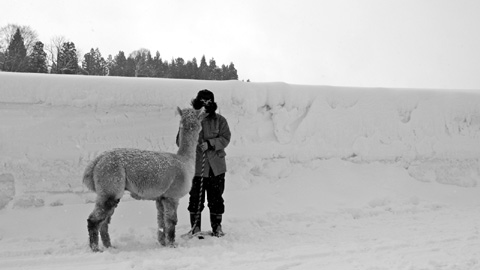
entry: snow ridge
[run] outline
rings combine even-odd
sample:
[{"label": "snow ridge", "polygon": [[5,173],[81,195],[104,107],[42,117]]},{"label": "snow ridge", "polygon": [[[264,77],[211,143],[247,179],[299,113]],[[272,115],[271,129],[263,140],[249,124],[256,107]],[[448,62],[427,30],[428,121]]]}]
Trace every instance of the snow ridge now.
[{"label": "snow ridge", "polygon": [[[0,120],[0,162],[3,168],[0,178],[0,208],[9,204],[14,207],[24,207],[90,201],[80,179],[87,162],[103,151],[119,147],[131,147],[152,150],[176,151],[175,136],[178,129],[178,120],[174,116],[175,106],[186,107],[199,89],[208,88],[215,93],[220,112],[228,119],[233,136],[228,151],[230,173],[239,181],[245,181],[256,173],[266,173],[265,168],[272,159],[286,160],[286,168],[298,163],[307,164],[315,160],[340,159],[358,163],[380,162],[397,164],[405,169],[411,177],[423,182],[432,182],[460,187],[476,187],[480,180],[480,147],[476,147],[480,137],[480,91],[351,88],[343,87],[291,85],[283,83],[248,83],[236,81],[206,81],[54,75],[0,73],[0,109],[2,113]],[[282,178],[282,171],[270,171],[271,177]]]}]

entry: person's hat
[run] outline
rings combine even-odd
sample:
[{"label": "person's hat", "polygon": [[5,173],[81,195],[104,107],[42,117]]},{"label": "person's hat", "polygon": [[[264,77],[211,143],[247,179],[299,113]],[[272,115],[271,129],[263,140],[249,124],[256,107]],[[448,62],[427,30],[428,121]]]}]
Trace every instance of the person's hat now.
[{"label": "person's hat", "polygon": [[207,101],[214,102],[214,94],[210,91],[208,89],[204,89],[199,91],[196,98],[198,101],[202,101],[202,103],[209,102]]}]

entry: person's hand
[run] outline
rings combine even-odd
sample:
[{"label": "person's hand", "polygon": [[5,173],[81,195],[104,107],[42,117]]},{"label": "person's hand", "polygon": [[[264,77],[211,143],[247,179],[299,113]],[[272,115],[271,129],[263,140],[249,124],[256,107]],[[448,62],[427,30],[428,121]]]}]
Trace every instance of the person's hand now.
[{"label": "person's hand", "polygon": [[206,142],[204,142],[199,145],[203,153],[204,152],[207,150],[208,150],[208,143]]}]

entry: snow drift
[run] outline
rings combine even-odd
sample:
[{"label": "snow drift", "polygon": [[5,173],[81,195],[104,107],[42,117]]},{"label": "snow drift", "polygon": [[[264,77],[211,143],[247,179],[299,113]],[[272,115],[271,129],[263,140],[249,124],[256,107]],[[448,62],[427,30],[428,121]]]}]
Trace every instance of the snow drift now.
[{"label": "snow drift", "polygon": [[[269,178],[282,177],[285,171],[268,170],[268,164],[273,161],[284,163],[286,169],[292,164],[329,159],[342,159],[357,163],[385,162],[399,164],[414,178],[421,181],[475,188],[480,180],[480,93],[472,91],[349,88],[343,87],[290,85],[283,83],[250,83],[235,81],[204,81],[44,75],[0,73],[0,162],[2,169],[0,176],[0,206],[5,207],[11,200],[14,207],[41,206],[45,204],[62,204],[71,201],[89,201],[80,180],[86,163],[102,151],[117,147],[132,147],[165,151],[176,151],[174,140],[178,127],[178,120],[174,115],[175,106],[186,107],[199,89],[208,88],[215,93],[220,112],[228,119],[233,136],[228,150],[230,174],[245,186],[253,180],[253,176],[261,174]],[[159,121],[168,126],[168,130],[159,130]]]}]

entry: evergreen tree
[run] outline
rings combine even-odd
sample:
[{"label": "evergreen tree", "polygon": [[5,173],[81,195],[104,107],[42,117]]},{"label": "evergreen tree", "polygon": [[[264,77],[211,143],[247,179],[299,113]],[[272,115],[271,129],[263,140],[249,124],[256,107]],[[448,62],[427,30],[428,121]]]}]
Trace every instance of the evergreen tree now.
[{"label": "evergreen tree", "polygon": [[186,69],[187,79],[198,79],[198,67],[197,63],[196,58],[192,58],[194,59],[192,61],[188,61],[186,65]]},{"label": "evergreen tree", "polygon": [[154,59],[153,59],[150,51],[148,51],[145,58],[145,72],[144,72],[146,77],[155,77],[155,64]]},{"label": "evergreen tree", "polygon": [[111,54],[109,54],[106,61],[106,67],[107,71],[106,76],[111,76],[112,68],[114,64],[114,60]]},{"label": "evergreen tree", "polygon": [[96,75],[100,75],[103,76],[107,75],[108,71],[107,63],[105,59],[102,56],[98,48],[96,48],[95,53],[97,64],[97,70]]},{"label": "evergreen tree", "polygon": [[205,55],[203,55],[201,59],[201,62],[199,68],[199,79],[204,80],[208,80],[209,78],[209,73],[208,66],[206,62]]},{"label": "evergreen tree", "polygon": [[61,50],[58,54],[57,59],[57,69],[59,74],[77,74],[78,70],[78,59],[76,50],[75,45],[73,42],[65,42],[62,46]]},{"label": "evergreen tree", "polygon": [[90,52],[85,54],[84,56],[84,60],[82,62],[82,68],[90,75],[94,75],[95,64],[94,53],[94,49],[92,48]]},{"label": "evergreen tree", "polygon": [[47,55],[45,51],[44,50],[44,45],[42,42],[38,41],[39,42],[36,42],[33,48],[31,53],[28,58],[28,72],[37,73],[48,73],[47,60]]},{"label": "evergreen tree", "polygon": [[229,75],[228,68],[228,67],[223,64],[222,65],[220,71],[220,76],[219,74],[220,80],[228,80]]},{"label": "evergreen tree", "polygon": [[165,71],[162,58],[161,57],[159,52],[157,51],[155,56],[153,59],[153,67],[152,65],[153,71],[153,77],[162,78],[165,76]]},{"label": "evergreen tree", "polygon": [[167,60],[164,60],[162,66],[163,74],[162,78],[169,78],[171,73],[171,69],[169,64]]},{"label": "evergreen tree", "polygon": [[18,28],[14,35],[12,40],[9,45],[6,53],[4,67],[5,65],[5,71],[21,72],[26,71],[27,65],[26,49],[24,43],[23,38]]},{"label": "evergreen tree", "polygon": [[107,74],[107,65],[105,59],[102,57],[100,52],[98,48],[94,50],[93,48],[92,48],[89,53],[88,53],[84,55],[84,59],[82,63],[82,68],[90,75],[98,75],[103,76]]},{"label": "evergreen tree", "polygon": [[136,75],[136,64],[134,59],[130,57],[127,60],[125,73],[124,76],[131,77],[135,77]]},{"label": "evergreen tree", "polygon": [[216,62],[213,57],[209,62],[208,71],[208,80],[220,80],[220,76],[221,70],[216,66]]},{"label": "evergreen tree", "polygon": [[[237,72],[233,64],[228,65],[222,65],[222,68],[218,67],[214,58],[212,58],[207,65],[205,55],[203,55],[199,66],[196,58],[186,62],[182,57],[173,58],[169,61],[163,61],[158,50],[153,58],[150,51],[146,49],[140,49],[133,52],[126,58],[124,52],[120,51],[114,58],[110,56],[106,64],[109,76],[147,77],[166,78],[200,79],[205,80],[238,80]],[[97,53],[92,51],[84,56],[86,60],[92,55],[100,55],[97,48]],[[91,69],[87,67],[88,61],[84,61],[84,69],[91,73]]]},{"label": "evergreen tree", "polygon": [[175,59],[176,75],[177,76],[173,78],[178,78],[182,79],[187,78],[187,73],[185,65],[185,63],[184,59],[179,57],[180,58]]},{"label": "evergreen tree", "polygon": [[238,76],[237,71],[233,63],[231,62],[229,66],[228,67],[228,77],[225,79],[230,80],[238,80]]},{"label": "evergreen tree", "polygon": [[4,53],[0,51],[0,70],[4,70],[5,59],[5,55]]},{"label": "evergreen tree", "polygon": [[125,54],[123,51],[119,51],[119,53],[115,56],[113,60],[109,65],[109,76],[127,76],[127,57],[126,59]]},{"label": "evergreen tree", "polygon": [[177,68],[175,62],[175,61],[172,57],[170,64],[168,64],[167,78],[177,78]]},{"label": "evergreen tree", "polygon": [[9,24],[0,28],[0,50],[5,53],[15,34],[19,30],[21,35],[28,55],[32,53],[34,45],[38,40],[38,36],[35,30],[34,30],[29,26],[25,26],[14,24]]}]

